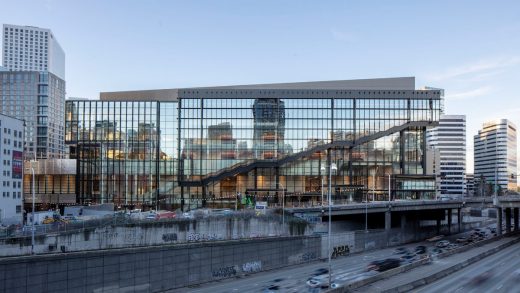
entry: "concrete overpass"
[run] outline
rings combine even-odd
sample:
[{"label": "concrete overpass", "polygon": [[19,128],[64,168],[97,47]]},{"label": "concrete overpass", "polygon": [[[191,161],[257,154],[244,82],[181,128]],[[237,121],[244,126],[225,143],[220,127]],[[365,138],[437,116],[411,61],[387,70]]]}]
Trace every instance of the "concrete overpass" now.
[{"label": "concrete overpass", "polygon": [[[459,231],[462,222],[461,209],[467,207],[497,208],[497,232],[502,233],[502,220],[505,216],[506,228],[507,233],[511,231],[511,219],[513,215],[514,229],[519,231],[519,218],[520,196],[500,196],[495,198],[491,197],[454,199],[450,200],[421,200],[393,201],[345,204],[331,206],[331,217],[354,215],[384,213],[385,215],[385,229],[389,230],[392,225],[392,213],[401,213],[401,226],[404,226],[406,219],[406,214],[414,213],[419,216],[422,212],[425,216],[432,215],[437,221],[437,226],[440,227],[440,221],[446,218],[448,227],[451,227],[453,210],[457,211]],[[328,206],[318,207],[298,208],[287,208],[286,211],[294,215],[317,214],[321,213],[322,217],[328,217]],[[420,217],[415,218],[420,219]]]}]

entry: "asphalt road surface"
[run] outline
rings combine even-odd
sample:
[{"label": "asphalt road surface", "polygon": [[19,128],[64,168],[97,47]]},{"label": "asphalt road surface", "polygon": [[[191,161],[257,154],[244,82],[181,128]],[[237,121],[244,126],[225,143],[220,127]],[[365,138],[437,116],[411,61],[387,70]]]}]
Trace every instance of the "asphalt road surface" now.
[{"label": "asphalt road surface", "polygon": [[[320,289],[312,288],[306,284],[307,280],[319,269],[328,268],[328,262],[317,262],[264,272],[257,273],[252,275],[243,277],[226,279],[194,286],[167,291],[168,292],[190,292],[207,293],[242,292],[320,292]],[[337,259],[332,260],[332,282],[342,285],[366,278],[378,273],[373,271],[367,272],[366,269],[368,264],[373,261],[389,258],[399,258],[399,255],[394,255],[395,247],[354,255],[341,257]],[[427,246],[429,251],[435,243],[425,242],[420,242],[401,246],[413,251],[416,246],[421,245]],[[452,235],[445,238],[454,240],[459,235]],[[321,278],[328,279],[328,274],[320,275]],[[468,234],[468,232],[461,234],[464,235]]]},{"label": "asphalt road surface", "polygon": [[437,292],[520,292],[520,242],[483,259],[451,275],[413,291],[422,293]]}]

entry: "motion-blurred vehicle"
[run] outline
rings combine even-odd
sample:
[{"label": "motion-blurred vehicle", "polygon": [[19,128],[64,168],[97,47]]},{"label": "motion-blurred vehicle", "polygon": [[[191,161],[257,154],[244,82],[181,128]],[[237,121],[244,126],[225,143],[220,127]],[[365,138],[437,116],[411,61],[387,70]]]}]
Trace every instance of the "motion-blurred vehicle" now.
[{"label": "motion-blurred vehicle", "polygon": [[443,253],[443,250],[440,248],[436,247],[432,249],[432,255],[437,255]]},{"label": "motion-blurred vehicle", "polygon": [[412,253],[408,253],[406,254],[405,254],[401,256],[401,260],[404,262],[410,263],[414,261],[415,261],[416,257],[416,254]]},{"label": "motion-blurred vehicle", "polygon": [[462,244],[464,244],[468,243],[469,238],[465,237],[460,237],[456,239],[456,242]]},{"label": "motion-blurred vehicle", "polygon": [[399,267],[401,263],[400,259],[393,258],[389,258],[387,259],[381,260],[377,260],[370,263],[367,268],[367,271],[375,271],[382,272],[391,269]]},{"label": "motion-blurred vehicle", "polygon": [[474,277],[470,280],[470,284],[474,286],[478,286],[482,284],[488,280],[494,275],[493,270],[488,270]]},{"label": "motion-blurred vehicle", "polygon": [[409,253],[409,250],[407,248],[403,247],[401,247],[397,248],[394,252],[394,254],[404,254]]},{"label": "motion-blurred vehicle", "polygon": [[445,237],[443,236],[445,235],[440,235],[427,239],[426,240],[426,241],[431,242],[435,242],[440,240]]},{"label": "motion-blurred vehicle", "polygon": [[318,268],[320,269],[316,269],[313,274],[315,276],[323,275],[324,274],[328,274],[329,270],[325,268]]},{"label": "motion-blurred vehicle", "polygon": [[426,246],[422,245],[416,247],[414,252],[417,254],[424,254],[428,251],[427,250]]},{"label": "motion-blurred vehicle", "polygon": [[444,248],[448,246],[450,243],[449,241],[445,240],[440,240],[442,241],[438,241],[436,244],[436,247],[440,248]]},{"label": "motion-blurred vehicle", "polygon": [[449,250],[455,249],[459,247],[459,245],[454,243],[451,243],[445,248]]},{"label": "motion-blurred vehicle", "polygon": [[[329,285],[328,276],[317,276],[310,278],[306,283],[309,287],[314,288],[323,288],[321,289],[329,288]],[[333,288],[337,288],[338,286],[339,285],[333,282],[332,283],[330,287]]]}]

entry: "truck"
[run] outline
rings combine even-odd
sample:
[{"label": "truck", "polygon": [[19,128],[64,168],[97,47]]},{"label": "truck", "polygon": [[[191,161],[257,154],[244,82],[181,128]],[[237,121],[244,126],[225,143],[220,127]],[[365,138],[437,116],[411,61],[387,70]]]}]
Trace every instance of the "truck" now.
[{"label": "truck", "polygon": [[[34,224],[36,225],[47,224],[54,221],[54,220],[56,213],[53,211],[42,211],[38,212],[34,212]],[[28,224],[32,224],[33,217],[33,213],[28,213],[27,218],[27,222]]]}]

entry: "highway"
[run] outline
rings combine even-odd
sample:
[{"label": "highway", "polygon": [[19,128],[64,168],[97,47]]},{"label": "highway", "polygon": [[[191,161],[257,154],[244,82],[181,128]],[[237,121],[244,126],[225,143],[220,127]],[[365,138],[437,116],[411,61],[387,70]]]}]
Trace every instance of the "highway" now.
[{"label": "highway", "polygon": [[417,289],[414,292],[428,293],[433,292],[520,292],[520,242],[492,255],[487,257],[455,273],[428,285]]},{"label": "highway", "polygon": [[[304,265],[292,266],[287,268],[257,273],[249,276],[226,279],[194,286],[167,291],[172,293],[183,292],[212,293],[237,292],[320,292],[319,289],[310,288],[306,283],[309,278],[313,276],[316,270],[328,267],[327,261],[320,261]],[[394,247],[339,258],[332,261],[332,281],[338,284],[345,284],[365,278],[378,273],[376,271],[366,272],[367,265],[374,260],[379,260],[391,257],[396,259],[400,256],[393,254],[396,248]],[[421,242],[401,246],[413,251],[414,248],[419,245],[425,245],[431,248],[434,243],[426,242]],[[451,235],[445,239],[455,239],[458,235]],[[320,276],[326,279],[328,275],[325,274]]]}]

